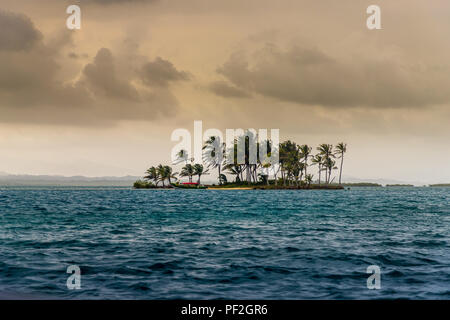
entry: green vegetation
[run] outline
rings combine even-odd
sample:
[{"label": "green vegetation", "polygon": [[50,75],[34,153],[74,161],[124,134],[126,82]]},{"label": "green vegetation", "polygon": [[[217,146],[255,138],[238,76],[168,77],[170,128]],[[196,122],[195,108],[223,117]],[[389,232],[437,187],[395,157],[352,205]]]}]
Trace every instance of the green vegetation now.
[{"label": "green vegetation", "polygon": [[172,178],[173,179],[177,179],[176,177],[177,173],[173,173],[172,167],[168,166],[164,166],[160,164],[156,167],[150,167],[146,172],[147,175],[143,178],[149,181],[154,181],[155,185],[156,188],[161,181],[163,189],[165,186],[165,181],[167,180],[169,184],[170,187],[171,183]]},{"label": "green vegetation", "polygon": [[156,188],[156,187],[152,182],[141,180],[137,180],[136,182],[135,180],[133,187],[137,189],[145,189]]},{"label": "green vegetation", "polygon": [[[164,166],[160,164],[156,167],[152,166],[146,172],[146,176],[144,176],[144,180],[139,180],[134,183],[134,188],[139,189],[160,188],[187,187],[171,181],[179,179],[177,177],[178,173],[174,173],[172,168],[169,166]],[[200,185],[200,180],[202,175],[206,175],[208,170],[204,169],[203,165],[198,164],[192,165],[187,163],[182,169],[180,173],[180,177],[189,177],[189,182],[192,182],[192,176],[198,176],[197,184]],[[162,186],[157,186],[160,182]],[[166,180],[169,184],[165,185]]]},{"label": "green vegetation", "polygon": [[176,188],[183,189],[207,189],[207,187],[203,185],[194,184],[190,185],[183,184],[177,183],[172,183],[172,186]]},{"label": "green vegetation", "polygon": [[[161,183],[163,188],[168,187],[172,187],[172,180],[176,180],[177,173],[174,173],[172,168],[169,166],[164,166],[160,164],[156,167],[150,167],[146,172],[146,176],[144,176],[144,180],[138,180],[134,183],[133,187],[137,189],[144,189],[157,188],[159,183]],[[166,187],[165,182],[168,181],[168,185]]]},{"label": "green vegetation", "polygon": [[362,182],[360,183],[343,183],[342,185],[346,187],[382,187],[382,185],[377,183]]},{"label": "green vegetation", "polygon": [[445,184],[445,183],[443,184],[431,184],[430,187],[450,187],[450,183]]},{"label": "green vegetation", "polygon": [[[308,172],[308,167],[318,165],[318,185],[322,184],[322,174],[324,174],[324,182],[327,186],[333,182],[332,175],[333,171],[338,169],[336,166],[336,159],[340,159],[339,180],[339,185],[341,181],[344,155],[347,151],[347,145],[344,143],[339,143],[335,148],[330,144],[322,144],[317,147],[317,154],[312,154],[312,147],[305,144],[300,145],[290,140],[285,141],[274,147],[269,139],[259,143],[256,135],[249,133],[245,136],[240,136],[236,138],[231,146],[227,146],[219,141],[216,137],[211,137],[205,144],[203,150],[205,151],[204,158],[209,168],[213,169],[217,168],[219,179],[219,185],[226,183],[226,178],[222,172],[232,175],[235,183],[240,183],[245,181],[248,185],[255,185],[262,182],[269,186],[269,173],[273,175],[275,185],[281,184],[283,186],[299,186],[310,185],[314,182],[314,175]],[[279,164],[272,164],[264,159],[260,159],[259,151],[261,147],[265,149],[269,158],[273,150],[278,147],[279,157]],[[234,149],[234,161],[230,164],[225,161],[223,155],[227,149]],[[238,164],[237,151],[239,145],[245,145],[243,159]],[[255,146],[257,156],[256,161],[250,161],[250,152],[251,146]]]},{"label": "green vegetation", "polygon": [[347,145],[344,143],[338,143],[338,144],[336,147],[336,154],[340,157],[341,161],[340,163],[339,180],[339,184],[341,184],[342,168],[343,166],[344,154],[347,150]]},{"label": "green vegetation", "polygon": [[345,188],[341,185],[333,184],[326,185],[310,184],[295,186],[297,185],[285,186],[280,186],[274,185],[270,184],[272,185],[258,185],[253,187],[253,189],[261,190],[282,189],[290,190],[299,189],[318,189],[337,190],[343,189]]},{"label": "green vegetation", "polygon": [[387,184],[386,187],[414,187],[414,185],[410,184]]}]

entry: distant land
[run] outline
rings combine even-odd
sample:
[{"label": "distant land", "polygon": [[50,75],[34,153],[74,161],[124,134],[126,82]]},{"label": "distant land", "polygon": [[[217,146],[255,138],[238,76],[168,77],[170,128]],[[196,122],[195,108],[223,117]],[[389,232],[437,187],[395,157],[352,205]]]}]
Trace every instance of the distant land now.
[{"label": "distant land", "polygon": [[392,185],[405,185],[422,186],[426,186],[430,184],[422,181],[406,181],[391,179],[380,178],[376,179],[366,178],[361,178],[348,176],[344,176],[342,180],[343,180],[343,183],[348,183],[352,184],[359,183],[369,183],[378,184],[383,186]]},{"label": "distant land", "polygon": [[[132,187],[134,182],[143,177],[130,175],[124,176],[106,176],[96,177],[74,176],[48,175],[11,174],[0,172],[0,186],[88,186],[117,186]],[[343,184],[347,186],[373,186],[400,185],[409,185],[422,186],[429,185],[435,187],[450,187],[449,183],[430,184],[414,181],[401,181],[389,179],[364,179],[353,177],[343,177]],[[204,184],[215,184],[218,182],[210,177],[210,179],[205,179]]]},{"label": "distant land", "polygon": [[0,173],[0,186],[124,186],[131,187],[136,180],[141,178],[136,176],[130,176],[116,177],[112,176],[96,177],[74,176],[42,175],[13,175],[4,173]]},{"label": "distant land", "polygon": [[341,185],[348,187],[382,187],[382,185],[377,183],[365,182],[347,182],[349,183],[344,183]]},{"label": "distant land", "polygon": [[410,184],[387,184],[386,187],[414,187],[414,185]]}]

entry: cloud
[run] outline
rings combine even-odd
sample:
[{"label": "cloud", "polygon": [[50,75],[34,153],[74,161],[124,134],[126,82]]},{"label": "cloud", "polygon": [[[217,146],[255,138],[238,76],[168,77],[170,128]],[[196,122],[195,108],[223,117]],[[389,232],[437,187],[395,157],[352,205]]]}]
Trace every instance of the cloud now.
[{"label": "cloud", "polygon": [[[73,59],[79,56],[69,53],[73,46],[72,39],[64,39],[64,35],[60,34],[45,43],[42,36],[31,37],[29,31],[34,29],[36,36],[41,34],[36,28],[25,31],[24,25],[33,26],[27,17],[8,13],[8,20],[12,17],[17,23],[9,23],[11,33],[21,35],[21,39],[29,39],[28,45],[4,47],[0,47],[0,122],[7,122],[61,124],[83,126],[113,125],[122,120],[137,120],[152,121],[173,115],[178,107],[178,101],[168,86],[169,82],[187,80],[189,76],[187,72],[177,70],[170,61],[159,58],[152,62],[146,64],[139,62],[138,69],[142,71],[142,78],[134,72],[121,72],[119,67],[124,58],[117,59],[109,48],[100,48],[91,62],[81,67],[79,74],[73,77],[73,73],[66,74],[63,69],[69,65],[72,69],[80,65]],[[135,84],[144,80],[145,86]],[[0,40],[6,40],[4,36]]]},{"label": "cloud", "polygon": [[183,81],[189,80],[189,74],[184,71],[178,71],[171,62],[163,59],[158,56],[153,62],[149,62],[144,65],[141,70],[140,73],[141,78],[146,85],[151,86],[156,86],[167,87],[170,82]]},{"label": "cloud", "polygon": [[91,91],[97,95],[104,95],[110,98],[116,98],[128,100],[138,100],[138,92],[130,83],[119,78],[116,73],[113,57],[111,51],[106,48],[101,48],[98,52],[94,59],[93,63],[86,65],[83,71],[84,79],[88,84]]},{"label": "cloud", "polygon": [[77,59],[86,58],[90,57],[88,55],[84,53],[85,54],[79,54],[75,52],[72,51],[67,54],[67,57],[71,59]]},{"label": "cloud", "polygon": [[13,51],[24,51],[29,50],[40,41],[42,35],[34,26],[30,19],[24,15],[4,11],[0,10],[0,50]]},{"label": "cloud", "polygon": [[249,54],[245,52],[238,52],[234,54],[218,69],[218,73],[222,75],[238,89],[285,101],[306,105],[320,105],[326,107],[349,107],[362,106],[380,108],[415,107],[421,107],[446,103],[450,102],[450,74],[447,68],[437,67],[432,65],[414,64],[409,65],[403,62],[401,58],[384,58],[356,56],[348,57],[332,56],[316,48],[304,48],[297,46],[284,50],[274,45],[269,45],[252,53],[253,61],[246,58]]},{"label": "cloud", "polygon": [[215,81],[209,85],[209,90],[216,94],[216,95],[221,96],[227,98],[247,98],[251,96],[248,92],[245,91],[230,85],[227,82],[223,81]]}]

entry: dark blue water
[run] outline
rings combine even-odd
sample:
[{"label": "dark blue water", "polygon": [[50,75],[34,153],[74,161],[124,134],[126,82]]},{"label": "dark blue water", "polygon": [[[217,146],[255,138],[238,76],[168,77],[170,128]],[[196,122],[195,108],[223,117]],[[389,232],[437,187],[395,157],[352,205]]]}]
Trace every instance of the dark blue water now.
[{"label": "dark blue water", "polygon": [[[243,299],[374,299],[383,298],[450,299],[450,188],[357,188],[343,191],[303,190],[277,191],[154,190],[59,188],[16,188],[0,190],[0,297],[97,299],[101,298],[138,299],[213,299],[220,298]],[[81,268],[81,290],[67,290],[67,266],[74,264]],[[370,264],[381,267],[381,290],[368,290],[366,269]]]}]

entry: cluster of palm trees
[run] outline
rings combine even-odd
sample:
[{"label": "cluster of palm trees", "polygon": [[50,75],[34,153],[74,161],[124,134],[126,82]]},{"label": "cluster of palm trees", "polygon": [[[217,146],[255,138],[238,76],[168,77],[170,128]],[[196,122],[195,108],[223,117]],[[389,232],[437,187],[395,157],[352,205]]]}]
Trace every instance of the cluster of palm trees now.
[{"label": "cluster of palm trees", "polygon": [[[159,165],[148,169],[144,178],[147,182],[157,187],[160,182],[164,188],[166,180],[171,187],[173,180],[178,180],[177,176],[182,177],[187,177],[189,182],[193,183],[193,177],[197,177],[196,183],[200,185],[202,176],[209,174],[209,169],[217,169],[219,184],[227,183],[226,173],[234,176],[234,183],[262,183],[269,184],[269,176],[272,174],[275,186],[279,183],[290,186],[309,185],[315,181],[310,166],[316,166],[318,175],[317,181],[320,186],[322,182],[328,185],[334,181],[333,172],[339,169],[339,185],[341,183],[344,155],[347,151],[347,145],[342,142],[334,146],[330,144],[321,144],[316,148],[317,152],[313,155],[313,148],[305,144],[300,145],[290,140],[285,141],[276,146],[269,140],[259,143],[255,135],[249,134],[235,138],[233,145],[229,147],[234,149],[234,161],[226,161],[228,147],[216,137],[210,137],[203,146],[203,162],[207,165],[194,164],[194,159],[190,158],[186,150],[178,151],[176,164],[185,162],[179,174],[173,171],[170,166]],[[267,160],[276,149],[278,148],[279,160],[276,164]],[[238,145],[244,145],[243,160],[238,163]],[[263,146],[268,156],[264,159],[260,159],[259,151]],[[256,150],[256,160],[251,158],[251,152]],[[335,165],[339,159],[339,168]],[[251,145],[256,146],[252,151]]]},{"label": "cluster of palm trees", "polygon": [[[340,159],[339,172],[339,185],[341,183],[344,155],[347,150],[347,145],[342,142],[334,146],[330,144],[322,144],[317,147],[317,153],[313,155],[312,148],[306,144],[301,145],[289,140],[282,142],[277,146],[273,146],[271,141],[267,140],[261,143],[257,141],[257,137],[249,132],[244,136],[237,137],[229,148],[234,148],[234,161],[225,161],[227,146],[216,137],[210,137],[203,146],[203,161],[208,167],[205,171],[202,165],[192,165],[193,159],[189,159],[187,151],[181,149],[178,155],[178,162],[184,161],[185,165],[182,169],[180,176],[187,176],[192,183],[192,175],[198,175],[200,182],[200,177],[211,169],[218,169],[219,184],[227,183],[226,173],[235,176],[235,182],[257,183],[262,182],[269,184],[269,172],[273,175],[275,185],[281,180],[282,185],[296,185],[305,184],[309,186],[314,180],[314,175],[308,172],[308,168],[314,164],[318,169],[318,184],[322,184],[322,174],[324,178],[324,183],[329,184],[333,182],[332,173],[337,170],[336,163]],[[279,153],[279,163],[272,163],[260,158],[259,149],[264,146],[269,158],[276,147]],[[244,160],[240,165],[237,160],[237,151],[238,145],[244,145]],[[256,146],[256,161],[250,161],[250,145]]]},{"label": "cluster of palm trees", "polygon": [[161,183],[162,187],[166,187],[165,181],[169,182],[167,186],[171,186],[173,181],[178,180],[177,175],[181,177],[188,177],[190,182],[192,182],[194,176],[198,176],[197,184],[200,184],[200,180],[202,175],[208,174],[208,169],[205,170],[204,166],[200,164],[186,164],[182,169],[180,173],[173,171],[172,167],[166,165],[164,166],[160,164],[156,167],[152,166],[146,171],[146,175],[144,177],[144,182],[152,185],[158,188],[158,184]]},{"label": "cluster of palm trees", "polygon": [[336,159],[340,159],[339,178],[339,184],[341,184],[344,155],[347,150],[347,146],[344,142],[338,143],[335,148],[330,144],[321,144],[315,149],[318,151],[314,156],[312,153],[312,147],[306,145],[299,145],[289,140],[280,144],[279,153],[280,151],[280,164],[281,178],[284,184],[294,184],[298,185],[302,181],[309,185],[312,183],[314,175],[308,173],[308,167],[315,164],[318,168],[318,184],[320,185],[322,181],[322,173],[324,173],[324,180],[325,184],[329,184],[333,182],[332,175],[333,170],[339,169],[336,166]]},{"label": "cluster of palm trees", "polygon": [[172,181],[177,179],[176,177],[177,173],[174,173],[172,168],[169,166],[164,166],[160,164],[156,167],[153,166],[149,168],[146,172],[146,176],[144,176],[144,179],[148,181],[153,183],[156,187],[161,182],[163,187],[165,187],[165,181],[167,180],[170,186],[172,182]]},{"label": "cluster of palm trees", "polygon": [[208,169],[205,170],[204,166],[200,164],[192,164],[188,163],[181,169],[180,176],[181,177],[189,177],[189,182],[193,182],[192,176],[197,176],[198,178],[196,183],[199,184],[201,183],[201,176],[204,175],[208,174]]}]

